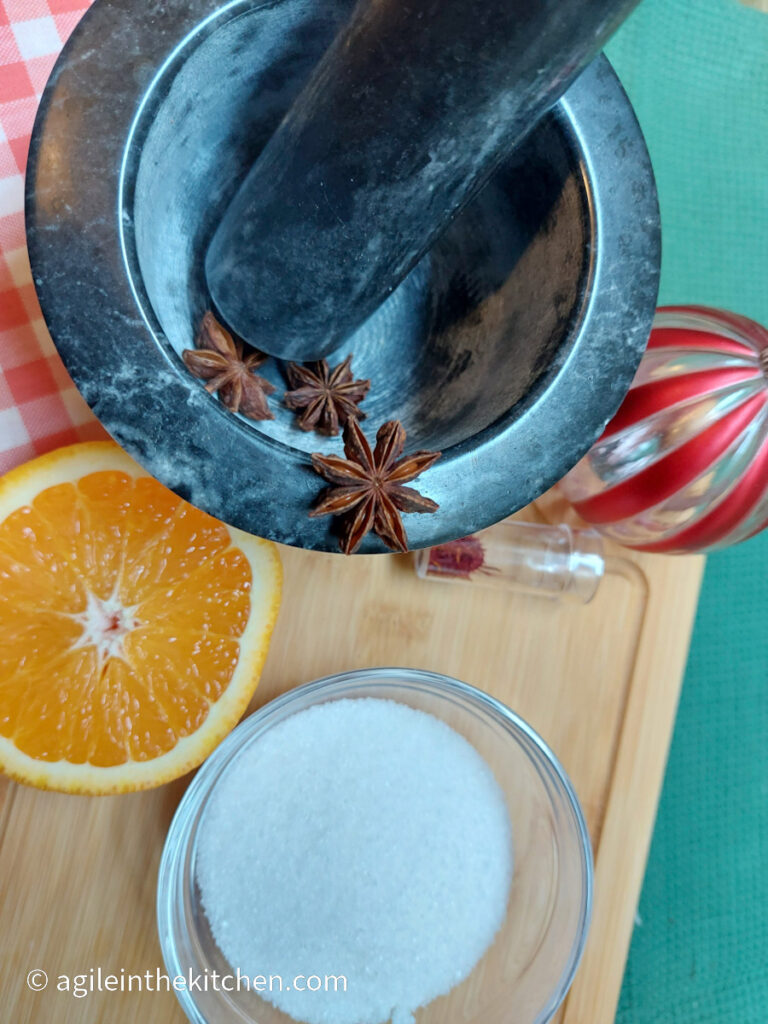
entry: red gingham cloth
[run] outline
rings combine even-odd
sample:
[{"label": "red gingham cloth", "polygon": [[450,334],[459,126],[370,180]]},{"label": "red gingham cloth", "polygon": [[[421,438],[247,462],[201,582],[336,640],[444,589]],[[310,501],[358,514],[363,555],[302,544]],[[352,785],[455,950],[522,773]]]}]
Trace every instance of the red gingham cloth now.
[{"label": "red gingham cloth", "polygon": [[25,242],[23,206],[24,176],[31,132],[38,103],[58,53],[91,0],[0,0],[0,473],[54,448],[79,441],[107,436],[75,388],[55,350],[42,317],[33,286]]}]

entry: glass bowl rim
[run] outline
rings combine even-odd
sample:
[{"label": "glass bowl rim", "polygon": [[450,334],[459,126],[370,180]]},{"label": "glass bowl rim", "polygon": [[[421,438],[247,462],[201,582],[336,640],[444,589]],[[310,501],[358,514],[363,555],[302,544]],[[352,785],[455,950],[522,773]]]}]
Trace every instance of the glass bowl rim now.
[{"label": "glass bowl rim", "polygon": [[[526,721],[502,702],[478,688],[448,675],[421,669],[388,666],[357,669],[327,675],[290,689],[251,713],[234,728],[203,763],[182,797],[167,832],[158,873],[156,911],[159,938],[164,964],[171,979],[185,974],[184,965],[180,963],[173,921],[187,859],[194,839],[204,803],[224,771],[256,732],[265,731],[284,718],[282,713],[293,704],[302,704],[302,709],[320,702],[314,698],[342,699],[358,687],[389,689],[394,686],[442,697],[456,697],[463,706],[489,721],[502,726],[523,748],[532,761],[537,757],[553,776],[577,832],[581,857],[581,903],[575,939],[557,984],[533,1024],[547,1024],[560,1006],[572,983],[584,951],[592,912],[594,881],[594,864],[591,843],[583,811],[570,779],[552,749]],[[183,987],[175,993],[188,1019],[195,1024],[207,1024],[190,991]],[[250,1018],[241,1017],[243,1024]]]}]

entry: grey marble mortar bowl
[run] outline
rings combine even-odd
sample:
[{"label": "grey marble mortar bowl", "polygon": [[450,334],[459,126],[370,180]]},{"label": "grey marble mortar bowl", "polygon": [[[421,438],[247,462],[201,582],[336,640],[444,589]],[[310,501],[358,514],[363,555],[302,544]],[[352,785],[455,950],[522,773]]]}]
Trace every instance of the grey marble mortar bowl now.
[{"label": "grey marble mortar bowl", "polygon": [[[33,135],[27,182],[27,230],[33,274],[46,320],[65,364],[90,406],[117,440],[160,480],[197,506],[238,527],[291,545],[337,551],[334,523],[306,515],[323,484],[310,468],[310,452],[341,452],[340,440],[302,432],[280,400],[286,387],[283,365],[272,359],[262,371],[278,388],[270,403],[276,419],[257,423],[229,413],[185,368],[181,359],[208,304],[203,267],[208,240],[235,190],[353,5],[351,0],[239,0],[221,5],[213,0],[97,0],[65,48],[45,92]],[[605,58],[599,58],[513,154],[382,307],[329,361],[353,352],[355,374],[373,381],[363,425],[371,437],[385,419],[400,418],[408,433],[408,448],[439,449],[445,454],[415,485],[441,505],[437,514],[404,516],[411,548],[424,547],[483,528],[523,506],[564,475],[598,436],[624,396],[646,343],[658,291],[659,223],[654,183],[645,145],[628,101]],[[373,535],[360,551],[385,550]]]}]

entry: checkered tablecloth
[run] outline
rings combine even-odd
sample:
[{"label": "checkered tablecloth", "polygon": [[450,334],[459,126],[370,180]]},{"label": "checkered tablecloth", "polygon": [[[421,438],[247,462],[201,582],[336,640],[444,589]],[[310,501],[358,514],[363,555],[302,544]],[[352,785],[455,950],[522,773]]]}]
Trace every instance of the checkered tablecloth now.
[{"label": "checkered tablecloth", "polygon": [[26,250],[23,209],[24,179],[30,136],[38,103],[48,76],[64,43],[89,4],[89,0],[0,0],[0,473],[53,448],[83,440],[106,436],[67,375],[48,334],[35,294]]}]

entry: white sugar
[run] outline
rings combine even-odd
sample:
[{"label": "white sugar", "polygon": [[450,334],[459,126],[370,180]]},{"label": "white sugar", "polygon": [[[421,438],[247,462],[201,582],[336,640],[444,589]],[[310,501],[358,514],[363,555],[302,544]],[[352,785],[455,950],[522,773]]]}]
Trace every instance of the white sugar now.
[{"label": "white sugar", "polygon": [[[411,1024],[413,1011],[462,982],[488,948],[505,917],[512,870],[510,825],[504,797],[488,765],[463,737],[432,716],[386,699],[346,699],[315,706],[291,716],[244,750],[221,779],[200,826],[197,876],[203,903],[215,940],[227,961],[248,977],[281,975],[285,989],[261,994],[295,1019],[318,1024]],[[348,990],[301,992],[290,985],[296,975],[344,975]]]}]

